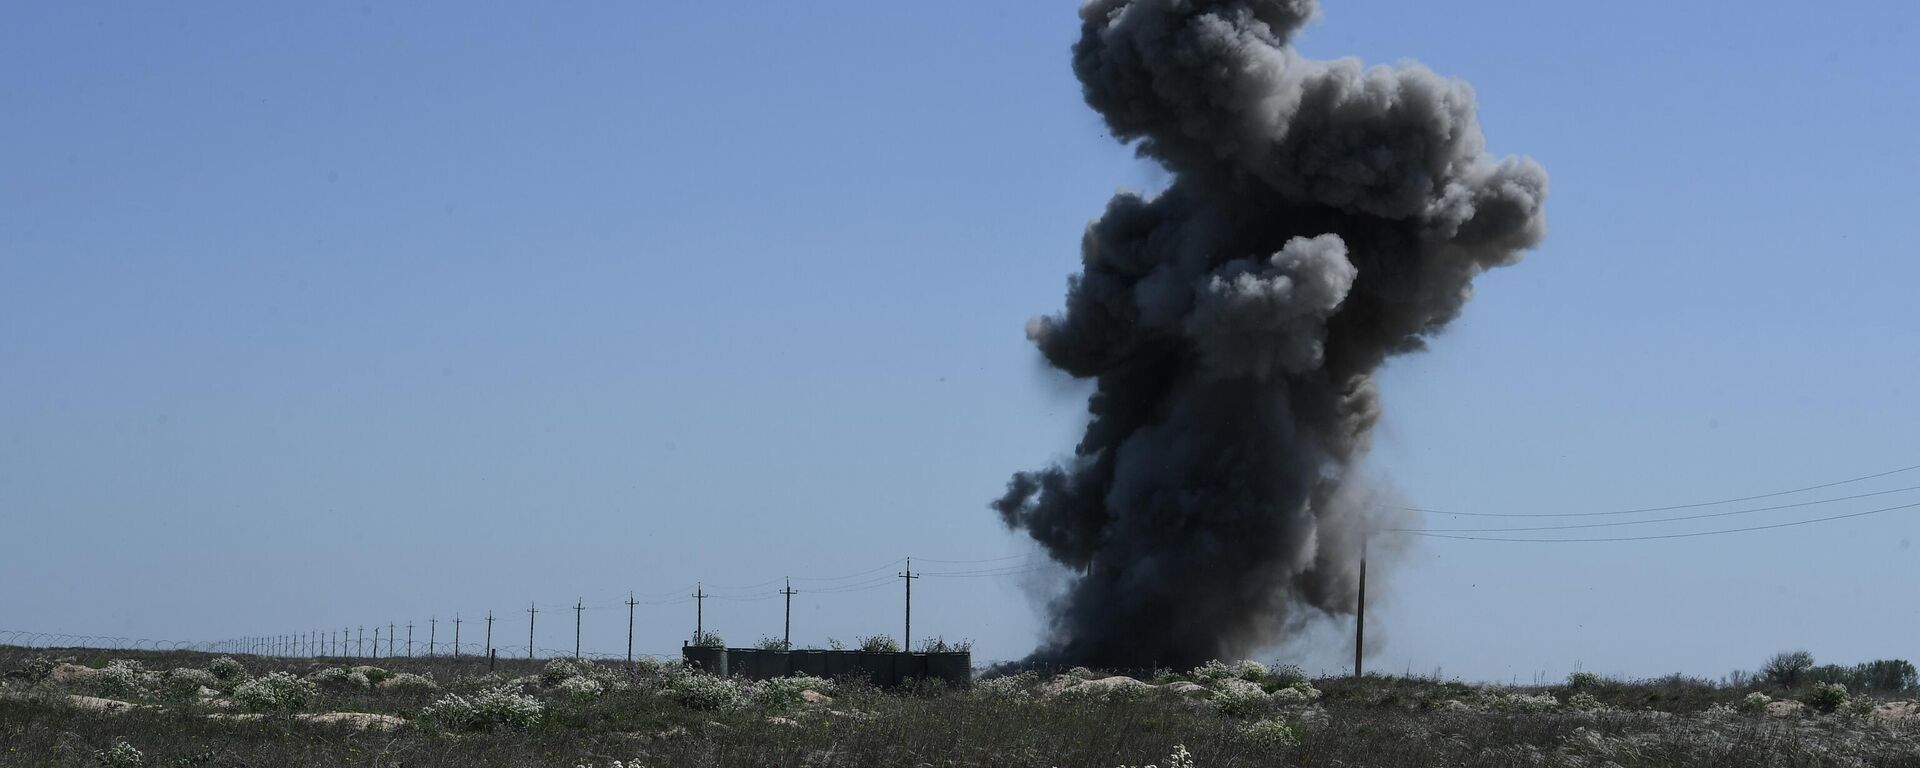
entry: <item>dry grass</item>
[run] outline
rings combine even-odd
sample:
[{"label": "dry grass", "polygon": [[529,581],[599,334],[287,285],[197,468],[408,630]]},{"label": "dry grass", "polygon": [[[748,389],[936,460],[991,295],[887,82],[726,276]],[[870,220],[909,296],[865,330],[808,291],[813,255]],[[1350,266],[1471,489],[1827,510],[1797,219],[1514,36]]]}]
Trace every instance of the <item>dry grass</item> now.
[{"label": "dry grass", "polygon": [[[26,662],[36,656],[67,657],[97,666],[112,658],[134,658],[152,669],[206,665],[205,654],[0,650],[0,766],[97,766],[96,752],[123,740],[146,754],[145,766],[261,767],[266,766],[519,766],[548,768],[635,760],[646,766],[1117,766],[1160,762],[1177,745],[1186,745],[1200,768],[1273,765],[1350,766],[1909,766],[1920,768],[1920,723],[1883,721],[1862,714],[1782,718],[1729,714],[1714,706],[1736,703],[1747,690],[1676,678],[1628,683],[1605,681],[1585,689],[1602,708],[1590,711],[1561,706],[1534,713],[1500,710],[1501,692],[1452,682],[1383,677],[1318,680],[1324,695],[1315,704],[1271,707],[1254,715],[1289,722],[1299,741],[1291,745],[1259,740],[1248,732],[1249,719],[1223,716],[1202,702],[1171,695],[1038,697],[989,690],[884,692],[851,684],[826,706],[802,705],[778,712],[747,708],[713,711],[691,710],[658,685],[657,673],[601,665],[624,688],[590,700],[568,699],[556,686],[527,682],[520,687],[546,702],[546,719],[528,731],[450,732],[419,717],[438,693],[404,693],[376,689],[325,693],[304,717],[214,718],[219,700],[183,704],[129,697],[161,707],[110,712],[76,706],[59,687],[25,680]],[[485,660],[380,659],[387,670],[429,673],[447,690],[465,693],[486,687]],[[388,731],[311,716],[340,710],[404,717],[409,723]],[[339,663],[246,658],[251,673],[279,670],[302,674]],[[539,664],[502,663],[505,676],[536,676]],[[1555,688],[1527,691],[1567,699],[1572,692]]]}]

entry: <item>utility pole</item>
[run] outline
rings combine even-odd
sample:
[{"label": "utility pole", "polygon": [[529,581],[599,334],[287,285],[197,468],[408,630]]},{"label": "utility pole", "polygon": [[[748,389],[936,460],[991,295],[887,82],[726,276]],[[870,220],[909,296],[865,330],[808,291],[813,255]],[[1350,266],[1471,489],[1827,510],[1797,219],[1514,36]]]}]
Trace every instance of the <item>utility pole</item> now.
[{"label": "utility pole", "polygon": [[373,654],[373,658],[378,658],[378,653],[380,642],[380,628],[376,625],[374,633]]},{"label": "utility pole", "polygon": [[530,603],[529,611],[529,632],[528,655],[529,660],[534,659],[534,625],[537,609],[534,603]]},{"label": "utility pole", "polygon": [[356,644],[356,656],[363,657],[366,655],[365,646],[365,626],[359,626]]},{"label": "utility pole", "polygon": [[783,634],[783,650],[791,651],[791,600],[796,591],[791,588],[790,578],[788,578],[781,594],[785,596],[785,628]]},{"label": "utility pole", "polygon": [[697,582],[696,592],[692,595],[696,600],[696,626],[695,641],[700,642],[704,640],[703,623],[703,602],[706,595],[704,594],[703,583]]},{"label": "utility pole", "polygon": [[1354,661],[1354,675],[1357,680],[1363,676],[1363,654],[1365,623],[1366,565],[1366,539],[1363,533],[1359,573],[1359,581],[1356,611],[1356,639]]},{"label": "utility pole", "polygon": [[453,657],[458,658],[460,654],[460,626],[462,621],[459,615],[456,613],[454,624],[455,631],[453,647]]},{"label": "utility pole", "polygon": [[410,620],[407,626],[408,631],[408,656],[410,657],[414,656],[413,624]]},{"label": "utility pole", "polygon": [[395,657],[395,645],[397,637],[396,627],[395,623],[390,622],[388,636],[389,658]]},{"label": "utility pole", "polygon": [[494,619],[490,609],[487,618],[486,643],[490,664],[490,672],[493,658],[493,647],[491,644],[491,635]]},{"label": "utility pole", "polygon": [[634,613],[634,608],[636,602],[630,590],[629,600],[625,602],[629,608],[629,622],[627,642],[627,661],[630,665],[633,659]]},{"label": "utility pole", "polygon": [[911,569],[911,557],[906,559],[906,570],[898,575],[905,580],[906,585],[905,594],[905,621],[904,634],[901,644],[902,651],[911,648],[911,585],[914,579],[920,578],[919,574],[914,574]]},{"label": "utility pole", "polygon": [[428,656],[431,657],[435,655],[436,649],[437,617],[430,617],[430,628],[429,649]]},{"label": "utility pole", "polygon": [[576,613],[576,640],[575,659],[580,658],[581,638],[581,618],[584,607],[583,604],[583,599],[577,598],[577,602],[575,607]]}]

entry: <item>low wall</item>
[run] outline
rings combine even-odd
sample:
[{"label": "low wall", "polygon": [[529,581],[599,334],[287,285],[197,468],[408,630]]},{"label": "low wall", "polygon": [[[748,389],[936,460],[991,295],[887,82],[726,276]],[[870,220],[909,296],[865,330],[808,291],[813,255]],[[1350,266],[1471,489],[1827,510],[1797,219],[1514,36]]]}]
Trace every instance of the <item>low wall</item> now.
[{"label": "low wall", "polygon": [[777,651],[748,648],[721,648],[684,646],[683,658],[689,665],[714,674],[760,680],[804,674],[826,677],[864,677],[876,685],[886,687],[901,685],[917,679],[940,679],[953,686],[967,686],[972,682],[971,652],[941,653],[873,653],[861,651]]}]

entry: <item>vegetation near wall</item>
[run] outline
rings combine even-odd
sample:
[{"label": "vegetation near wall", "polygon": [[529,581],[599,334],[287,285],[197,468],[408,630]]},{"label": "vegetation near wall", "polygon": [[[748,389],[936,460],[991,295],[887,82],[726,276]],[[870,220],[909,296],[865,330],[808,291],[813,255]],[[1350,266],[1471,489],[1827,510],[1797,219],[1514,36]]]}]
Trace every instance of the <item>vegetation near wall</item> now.
[{"label": "vegetation near wall", "polygon": [[[0,766],[141,767],[343,766],[605,768],[708,766],[1171,766],[1597,766],[1908,766],[1920,764],[1920,703],[1816,678],[1821,667],[1805,664],[1795,689],[1777,686],[1760,674],[1719,682],[1677,676],[1630,682],[1582,672],[1560,685],[1512,687],[1404,677],[1309,679],[1296,668],[1245,661],[1124,677],[1084,668],[990,676],[965,689],[932,679],[885,690],[860,679],[793,676],[758,681],[701,674],[677,662],[504,661],[490,673],[485,659],[386,659],[378,665],[184,653],[0,649]],[[1897,679],[1893,664],[1870,664],[1846,669]]]}]

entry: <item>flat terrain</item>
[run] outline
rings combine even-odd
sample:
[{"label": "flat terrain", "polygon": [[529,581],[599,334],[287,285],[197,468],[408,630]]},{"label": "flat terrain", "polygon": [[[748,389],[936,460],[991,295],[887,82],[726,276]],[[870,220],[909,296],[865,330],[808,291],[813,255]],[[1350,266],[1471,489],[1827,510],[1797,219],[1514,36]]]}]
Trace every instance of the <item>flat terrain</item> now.
[{"label": "flat terrain", "polygon": [[1682,678],[1626,682],[1581,678],[1566,685],[1520,689],[1394,677],[1313,680],[1251,664],[1218,665],[1144,681],[1096,673],[1003,677],[960,690],[934,686],[884,692],[854,681],[799,680],[755,685],[694,674],[673,663],[502,662],[492,674],[476,659],[227,659],[199,653],[0,648],[0,766],[395,766],[673,766],[1197,766],[1920,766],[1920,707],[1901,695],[1837,698],[1830,692],[1727,686]]}]

